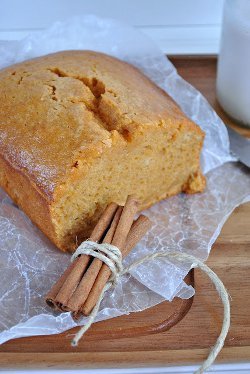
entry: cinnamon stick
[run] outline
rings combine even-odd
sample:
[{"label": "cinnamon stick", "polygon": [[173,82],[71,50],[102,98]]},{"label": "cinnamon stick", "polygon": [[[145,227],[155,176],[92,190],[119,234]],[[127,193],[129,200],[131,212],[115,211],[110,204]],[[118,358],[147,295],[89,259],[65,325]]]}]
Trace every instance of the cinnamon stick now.
[{"label": "cinnamon stick", "polygon": [[68,310],[67,304],[70,297],[77,287],[89,264],[91,257],[91,256],[86,255],[82,255],[76,259],[75,262],[76,262],[74,267],[68,276],[55,298],[56,305],[61,309],[64,311]]},{"label": "cinnamon stick", "polygon": [[127,198],[126,202],[121,215],[118,225],[111,243],[112,244],[120,249],[121,253],[123,249],[127,238],[127,236],[133,223],[134,217],[138,210],[138,203],[131,194]]},{"label": "cinnamon stick", "polygon": [[[98,300],[99,296],[108,280],[111,274],[109,267],[105,264],[103,264],[94,284],[85,303],[81,309],[82,314],[89,315]],[[127,239],[123,252],[123,257],[125,257],[130,251],[141,239],[150,228],[152,225],[152,223],[147,216],[141,215],[133,224],[129,233]]]},{"label": "cinnamon stick", "polygon": [[54,309],[58,307],[57,306],[55,300],[56,295],[57,295],[65,281],[74,267],[75,266],[75,262],[74,262],[70,264],[70,265],[61,276],[55,284],[47,294],[46,297],[46,302],[48,305],[49,306]]},{"label": "cinnamon stick", "polygon": [[[89,294],[97,276],[103,264],[101,260],[97,258],[94,258],[81,280],[79,284],[67,303],[67,307],[69,311],[77,312],[86,300]],[[120,219],[122,212],[122,207],[119,207],[116,212],[114,218],[108,231],[103,241],[105,243],[111,243],[114,234]]]},{"label": "cinnamon stick", "polygon": [[127,238],[123,252],[123,257],[126,257],[129,253],[142,238],[146,233],[152,226],[152,222],[148,217],[144,215],[140,215],[133,223],[133,224]]},{"label": "cinnamon stick", "polygon": [[[120,215],[115,216],[114,225],[112,227],[112,236],[110,235],[102,242],[113,243],[121,250],[126,241],[127,235],[130,229],[133,222],[134,216],[138,209],[138,203],[132,196],[128,196],[124,207]],[[98,259],[94,259],[90,266],[88,270],[84,275],[80,283],[75,291],[67,302],[67,309],[77,313],[81,307],[84,303],[87,298],[89,293],[102,266],[102,261]],[[106,241],[108,238],[108,242]]]},{"label": "cinnamon stick", "polygon": [[[90,256],[84,255],[78,257],[62,275],[46,296],[46,301],[48,305],[53,307],[57,307],[62,310],[65,310],[64,306],[65,306],[69,298],[74,291],[78,284],[80,280],[90,261]],[[110,203],[104,211],[101,217],[94,228],[90,237],[90,240],[95,241],[99,241],[107,229],[118,207],[117,203]]]},{"label": "cinnamon stick", "polygon": [[109,226],[118,208],[118,204],[111,202],[104,211],[96,225],[93,230],[90,237],[90,240],[97,242],[101,240],[103,238],[102,237]]}]

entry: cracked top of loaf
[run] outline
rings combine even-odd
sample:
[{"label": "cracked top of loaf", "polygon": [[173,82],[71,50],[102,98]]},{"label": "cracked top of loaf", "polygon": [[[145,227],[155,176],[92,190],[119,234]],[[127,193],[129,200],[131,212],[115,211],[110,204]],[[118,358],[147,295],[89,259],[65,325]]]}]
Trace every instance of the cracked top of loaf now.
[{"label": "cracked top of loaf", "polygon": [[185,117],[177,105],[166,93],[156,86],[138,70],[132,66],[104,54],[88,51],[64,51],[24,62],[7,68],[0,72],[0,154],[18,170],[24,171],[47,199],[52,199],[55,187],[63,182],[72,169],[77,167],[80,158],[89,163],[102,152],[103,147],[111,147],[117,135],[128,142],[135,131],[146,131],[147,126],[162,126],[177,131],[184,125],[196,132],[202,133],[200,129]]}]

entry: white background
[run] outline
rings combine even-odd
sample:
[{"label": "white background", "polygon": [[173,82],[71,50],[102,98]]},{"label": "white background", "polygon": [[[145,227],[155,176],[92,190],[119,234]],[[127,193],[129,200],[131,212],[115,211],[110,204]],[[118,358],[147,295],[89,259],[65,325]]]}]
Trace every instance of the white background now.
[{"label": "white background", "polygon": [[62,20],[70,16],[82,14],[96,14],[103,17],[107,17],[116,18],[131,24],[137,27],[152,37],[159,45],[165,53],[172,54],[218,54],[221,20],[222,16],[223,0],[0,0],[0,40],[20,39],[30,31],[36,31],[47,27],[56,20]]}]

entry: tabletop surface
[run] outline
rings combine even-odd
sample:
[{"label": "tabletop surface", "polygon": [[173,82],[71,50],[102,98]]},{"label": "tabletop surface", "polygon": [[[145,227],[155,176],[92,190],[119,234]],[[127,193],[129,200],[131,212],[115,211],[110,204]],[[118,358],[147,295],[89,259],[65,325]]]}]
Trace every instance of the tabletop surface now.
[{"label": "tabletop surface", "polygon": [[[0,367],[35,367],[52,368],[59,367],[63,368],[98,367],[158,366],[170,364],[188,364],[200,362],[206,358],[210,348],[214,343],[220,331],[222,319],[222,307],[216,292],[204,274],[195,270],[196,293],[192,307],[187,316],[176,326],[169,331],[154,335],[112,340],[90,339],[91,332],[80,342],[77,348],[70,348],[70,342],[74,329],[59,335],[55,335],[25,338],[10,341],[0,346]],[[250,258],[248,254],[250,241],[249,219],[250,215],[250,204],[246,203],[236,209],[225,224],[219,237],[214,245],[207,263],[218,275],[224,283],[230,294],[232,311],[231,328],[224,347],[216,362],[250,361],[250,320],[249,316],[250,302],[249,294],[250,276]],[[225,122],[233,126],[244,135],[250,136],[250,130],[237,127],[226,115],[216,102],[215,93],[216,58],[210,57],[185,57],[171,57],[181,76],[201,91]],[[144,312],[132,314],[96,324],[92,327],[93,331],[124,328],[124,326],[141,326],[158,322],[165,319],[177,307],[180,301],[176,299],[173,303],[166,302]]]}]

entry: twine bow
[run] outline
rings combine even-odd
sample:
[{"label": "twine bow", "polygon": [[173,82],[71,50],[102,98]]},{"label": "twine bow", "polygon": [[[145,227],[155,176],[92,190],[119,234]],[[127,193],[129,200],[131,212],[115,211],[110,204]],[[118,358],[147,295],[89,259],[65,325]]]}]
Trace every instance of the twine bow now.
[{"label": "twine bow", "polygon": [[78,332],[72,340],[72,346],[76,346],[84,334],[91,326],[95,319],[100,307],[100,305],[106,291],[116,284],[120,276],[129,272],[141,264],[156,258],[166,258],[170,260],[185,260],[192,263],[192,268],[198,268],[205,272],[215,286],[216,289],[221,299],[224,309],[224,315],[221,332],[215,344],[212,348],[207,358],[199,369],[194,374],[201,374],[212,365],[223,346],[230,326],[230,305],[228,292],[219,277],[205,264],[197,258],[188,254],[180,252],[157,252],[146,256],[136,261],[126,268],[123,268],[122,263],[122,255],[120,249],[113,245],[104,243],[100,244],[92,241],[84,241],[78,248],[72,257],[72,261],[81,254],[85,254],[90,255],[99,259],[109,266],[112,274],[102,291],[97,302],[90,315],[88,321]]}]

